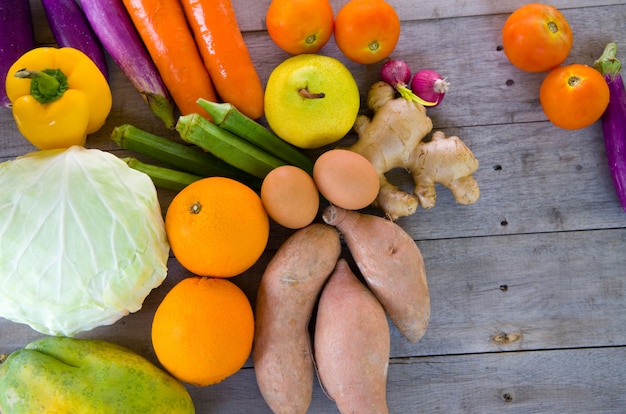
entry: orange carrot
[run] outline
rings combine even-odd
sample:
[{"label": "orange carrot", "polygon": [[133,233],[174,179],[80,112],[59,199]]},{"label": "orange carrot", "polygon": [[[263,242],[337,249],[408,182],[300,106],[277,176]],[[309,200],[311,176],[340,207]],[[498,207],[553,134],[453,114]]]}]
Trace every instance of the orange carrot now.
[{"label": "orange carrot", "polygon": [[128,12],[175,103],[182,114],[200,113],[210,119],[212,118],[195,102],[201,97],[215,102],[217,99],[211,78],[204,66],[193,36],[189,29],[183,9],[178,0],[122,0]]},{"label": "orange carrot", "polygon": [[201,56],[214,84],[217,93],[223,101],[233,104],[238,110],[251,118],[256,119],[262,116],[264,112],[264,90],[239,27],[233,7],[230,0],[181,0],[188,21],[196,40]]}]

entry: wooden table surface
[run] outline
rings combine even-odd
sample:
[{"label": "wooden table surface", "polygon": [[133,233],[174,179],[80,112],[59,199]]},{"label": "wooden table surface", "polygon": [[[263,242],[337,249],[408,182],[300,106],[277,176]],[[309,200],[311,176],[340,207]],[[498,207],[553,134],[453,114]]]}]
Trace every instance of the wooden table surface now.
[{"label": "wooden table surface", "polygon": [[[578,131],[561,130],[546,121],[537,98],[543,74],[524,73],[511,66],[501,49],[500,30],[510,12],[526,2],[517,0],[420,0],[390,0],[403,20],[400,41],[392,57],[405,60],[414,68],[434,68],[446,76],[452,86],[442,106],[428,110],[436,128],[463,138],[481,164],[475,175],[481,189],[480,201],[470,206],[457,206],[447,190],[438,186],[437,207],[397,221],[414,237],[425,259],[432,302],[432,320],[425,335],[418,343],[409,343],[393,328],[388,384],[388,402],[391,413],[626,413],[626,214],[620,206],[610,180],[600,123]],[[609,41],[619,42],[618,55],[626,62],[626,2],[622,0],[554,0],[574,29],[574,45],[566,63],[592,64]],[[250,358],[244,368],[218,385],[201,388],[189,387],[198,413],[270,413],[259,392]],[[88,145],[124,155],[109,138],[112,128],[126,122],[176,140],[175,132],[165,131],[115,64],[108,60],[114,105],[105,127],[88,139]],[[140,311],[111,325],[78,335],[82,338],[99,338],[122,344],[156,362],[150,340],[151,317],[167,290],[188,274],[172,257],[166,282],[149,295]],[[233,0],[242,29],[263,84],[276,65],[289,56],[273,45],[262,24],[269,0]],[[9,109],[0,108],[0,161],[9,160],[33,150],[16,129]],[[267,252],[256,266],[231,280],[242,287],[254,305],[256,291],[265,263],[289,233],[274,225]],[[42,336],[26,326],[0,319],[0,353],[8,353]],[[363,66],[346,61],[332,41],[319,53],[340,58],[352,71],[362,90],[362,103],[368,86],[378,79],[381,64]],[[54,44],[38,0],[32,0],[37,44]],[[310,413],[338,412],[316,382]],[[164,212],[174,193],[159,190]],[[345,1],[333,0],[335,13]],[[408,184],[407,177],[395,177]]]}]

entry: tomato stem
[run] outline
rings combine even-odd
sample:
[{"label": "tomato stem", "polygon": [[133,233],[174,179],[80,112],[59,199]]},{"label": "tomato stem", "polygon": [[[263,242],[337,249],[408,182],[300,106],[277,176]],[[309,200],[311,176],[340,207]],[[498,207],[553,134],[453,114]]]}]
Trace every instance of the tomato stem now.
[{"label": "tomato stem", "polygon": [[305,42],[308,46],[316,42],[317,36],[315,34],[310,34],[305,40]]},{"label": "tomato stem", "polygon": [[568,77],[568,85],[571,87],[575,87],[580,84],[582,80],[581,77],[575,75]]},{"label": "tomato stem", "polygon": [[375,52],[379,50],[380,48],[380,43],[377,41],[372,41],[368,46],[369,50],[373,52]]},{"label": "tomato stem", "polygon": [[549,22],[548,23],[548,28],[551,33],[558,33],[559,31],[559,27],[556,22],[552,21],[551,21]]}]

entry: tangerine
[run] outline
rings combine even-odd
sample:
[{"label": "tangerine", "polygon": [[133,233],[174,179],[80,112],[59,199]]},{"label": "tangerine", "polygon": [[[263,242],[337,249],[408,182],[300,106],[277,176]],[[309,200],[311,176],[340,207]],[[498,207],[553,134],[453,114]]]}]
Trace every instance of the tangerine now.
[{"label": "tangerine", "polygon": [[218,383],[241,369],[251,353],[254,334],[254,319],[252,307],[245,293],[236,285],[227,279],[193,276],[179,281],[166,295],[156,310],[152,323],[151,334],[153,347],[158,360],[168,372],[181,381],[196,386],[205,386]]},{"label": "tangerine", "polygon": [[400,20],[393,6],[383,0],[351,0],[340,9],[335,18],[334,34],[336,43],[341,52],[352,61],[362,64],[370,64],[378,62],[390,55],[398,43],[400,32]]},{"label": "tangerine", "polygon": [[166,231],[173,254],[183,267],[196,275],[219,277],[231,277],[242,273],[250,268],[259,258],[265,249],[269,236],[269,219],[258,194],[245,185],[233,179],[222,177],[209,177],[197,181],[187,186],[176,195],[167,210],[165,220]]},{"label": "tangerine", "polygon": [[334,14],[329,0],[272,0],[266,12],[266,28],[271,39],[283,50],[294,55],[308,53],[317,53],[329,40],[333,33],[334,21]]}]

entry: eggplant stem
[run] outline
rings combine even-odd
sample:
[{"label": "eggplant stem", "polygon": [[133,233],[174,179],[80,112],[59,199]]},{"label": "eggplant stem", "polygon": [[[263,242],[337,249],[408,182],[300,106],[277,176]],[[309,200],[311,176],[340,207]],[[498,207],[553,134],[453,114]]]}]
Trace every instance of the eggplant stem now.
[{"label": "eggplant stem", "polygon": [[594,63],[594,68],[599,71],[602,75],[611,77],[609,79],[613,79],[621,72],[621,64],[620,60],[616,57],[617,47],[616,43],[612,42],[612,43],[607,44],[602,54]]}]

